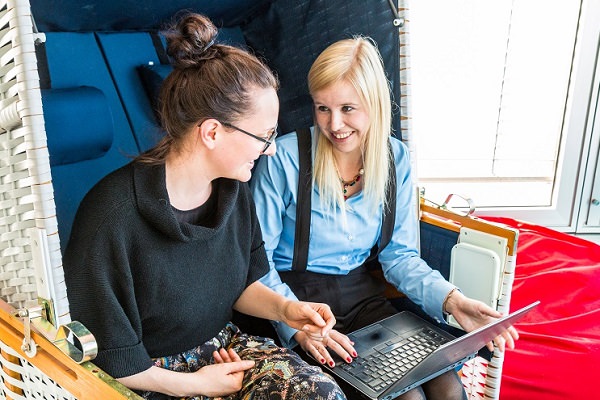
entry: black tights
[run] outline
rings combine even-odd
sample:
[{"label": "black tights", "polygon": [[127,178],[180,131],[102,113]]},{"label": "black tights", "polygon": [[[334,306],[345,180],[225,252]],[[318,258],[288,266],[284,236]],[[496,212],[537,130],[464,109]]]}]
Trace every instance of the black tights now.
[{"label": "black tights", "polygon": [[467,397],[461,382],[457,374],[453,369],[447,372],[402,395],[397,398],[397,400],[466,400]]},{"label": "black tights", "polygon": [[[468,400],[467,396],[459,377],[454,370],[451,370],[411,390],[396,398],[395,400]],[[341,379],[336,379],[339,385],[342,389],[349,400],[364,400],[367,398],[357,391],[357,390]],[[311,363],[316,363],[311,358]]]}]

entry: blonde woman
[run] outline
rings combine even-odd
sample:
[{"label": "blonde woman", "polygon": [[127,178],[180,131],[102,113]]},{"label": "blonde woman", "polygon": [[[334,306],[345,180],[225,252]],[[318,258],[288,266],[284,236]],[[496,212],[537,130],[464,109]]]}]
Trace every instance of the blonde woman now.
[{"label": "blonde woman", "polygon": [[[323,364],[333,365],[331,350],[350,363],[358,354],[345,334],[398,312],[383,295],[384,285],[371,276],[364,265],[375,246],[386,279],[437,321],[443,321],[443,313],[451,313],[465,329],[470,331],[499,317],[499,313],[482,303],[466,297],[420,258],[417,249],[418,226],[408,151],[405,145],[391,135],[391,104],[390,91],[379,52],[370,38],[357,37],[333,43],[319,55],[308,73],[308,87],[314,103],[314,127],[311,132],[286,134],[277,140],[278,152],[272,157],[260,161],[251,184],[271,269],[262,282],[290,298],[329,304],[338,322],[325,340],[315,340],[304,332],[293,329],[280,322],[274,323],[281,341],[290,348],[297,344]],[[401,399],[463,399],[465,394],[457,374],[450,371],[402,395]],[[298,147],[307,134],[312,136],[312,185],[308,197],[299,201],[300,154]],[[310,225],[310,237],[306,262],[298,263],[301,244],[295,238],[298,224]],[[499,346],[513,346],[518,333],[512,327],[496,340]],[[308,200],[312,202],[309,216],[298,218],[296,213]],[[387,221],[394,221],[388,238],[384,240]],[[386,190],[395,191],[387,197]]]}]

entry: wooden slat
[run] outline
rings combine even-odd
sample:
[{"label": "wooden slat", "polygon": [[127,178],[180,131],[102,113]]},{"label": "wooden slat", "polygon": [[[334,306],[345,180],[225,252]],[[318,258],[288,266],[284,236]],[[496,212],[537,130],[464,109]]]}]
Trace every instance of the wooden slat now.
[{"label": "wooden slat", "polygon": [[22,322],[13,315],[14,309],[4,301],[0,301],[0,335],[5,343],[17,352],[19,356],[28,361],[55,382],[78,399],[93,400],[109,400],[142,399],[138,395],[126,388],[90,362],[78,364],[60,350],[52,343],[32,328],[32,338],[37,345],[37,354],[31,358],[27,357],[21,349],[24,335],[24,327]]}]

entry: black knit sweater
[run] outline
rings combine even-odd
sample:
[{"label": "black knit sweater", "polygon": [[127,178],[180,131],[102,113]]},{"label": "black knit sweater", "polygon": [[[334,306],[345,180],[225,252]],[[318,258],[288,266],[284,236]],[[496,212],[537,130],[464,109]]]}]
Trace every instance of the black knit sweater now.
[{"label": "black knit sweater", "polygon": [[216,335],[231,318],[233,305],[245,288],[265,274],[269,267],[253,202],[247,185],[234,180],[220,179],[214,182],[213,195],[218,196],[213,217],[203,226],[177,223],[166,189],[164,166],[150,166],[133,162],[103,178],[85,197],[77,213],[72,232],[63,260],[68,297],[72,319],[82,322],[95,336],[99,346],[99,353],[94,363],[114,377],[130,376],[151,367],[151,358],[176,354],[202,344]]}]

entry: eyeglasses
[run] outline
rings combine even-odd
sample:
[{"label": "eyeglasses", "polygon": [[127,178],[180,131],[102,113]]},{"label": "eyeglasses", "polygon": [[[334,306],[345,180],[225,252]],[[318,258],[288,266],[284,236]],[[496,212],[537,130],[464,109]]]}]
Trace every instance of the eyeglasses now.
[{"label": "eyeglasses", "polygon": [[253,134],[235,126],[229,123],[221,122],[222,125],[236,130],[264,143],[266,143],[260,153],[266,152],[269,147],[275,139],[277,135],[277,126],[274,128],[272,133],[266,139],[262,137]]}]

